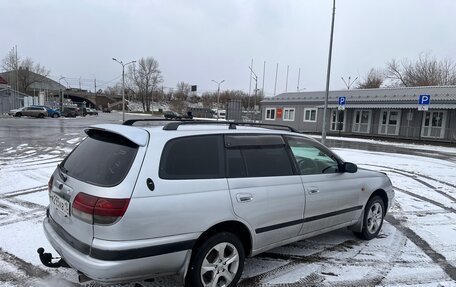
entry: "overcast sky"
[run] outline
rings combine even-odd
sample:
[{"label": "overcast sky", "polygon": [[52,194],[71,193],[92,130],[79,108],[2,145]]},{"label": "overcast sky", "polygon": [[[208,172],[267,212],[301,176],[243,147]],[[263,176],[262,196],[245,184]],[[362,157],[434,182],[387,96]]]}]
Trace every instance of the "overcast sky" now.
[{"label": "overcast sky", "polygon": [[[325,90],[332,7],[332,0],[166,0],[157,1],[153,0],[2,0],[0,23],[1,30],[0,53],[1,59],[17,44],[19,57],[30,57],[50,70],[53,79],[65,76],[72,87],[78,87],[80,77],[83,88],[93,89],[93,77],[97,79],[98,89],[114,84],[120,79],[121,66],[110,59],[114,57],[125,62],[151,56],[158,60],[164,79],[164,87],[175,87],[178,81],[182,81],[197,85],[200,92],[216,90],[217,85],[210,80],[225,81],[220,88],[249,91],[250,63],[254,59],[253,67],[258,77],[258,88],[263,87],[263,65],[266,60],[264,88],[267,96],[274,96],[276,64],[279,64],[276,94],[286,90],[286,72],[289,65],[288,91],[297,91],[298,69],[301,68],[299,88],[309,90]],[[372,67],[381,68],[391,59],[416,59],[421,52],[427,52],[440,59],[449,58],[456,59],[456,0],[337,0],[331,81],[331,89],[345,89],[342,78],[364,77]]]}]

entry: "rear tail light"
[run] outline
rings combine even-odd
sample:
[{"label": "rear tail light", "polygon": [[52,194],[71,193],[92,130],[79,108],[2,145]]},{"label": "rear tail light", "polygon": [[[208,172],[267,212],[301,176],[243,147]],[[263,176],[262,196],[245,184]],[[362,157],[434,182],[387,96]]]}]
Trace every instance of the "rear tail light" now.
[{"label": "rear tail light", "polygon": [[54,178],[53,175],[52,175],[49,180],[48,183],[48,191],[51,192],[52,187]]},{"label": "rear tail light", "polygon": [[83,193],[78,193],[75,198],[73,202],[72,212],[74,216],[86,222],[93,224],[112,224],[119,220],[125,213],[127,209],[130,199],[120,199],[104,198],[93,196]]}]

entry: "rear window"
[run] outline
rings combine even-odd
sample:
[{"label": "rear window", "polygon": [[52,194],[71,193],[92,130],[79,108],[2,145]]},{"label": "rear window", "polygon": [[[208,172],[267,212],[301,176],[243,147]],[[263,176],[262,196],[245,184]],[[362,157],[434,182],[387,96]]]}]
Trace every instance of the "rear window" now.
[{"label": "rear window", "polygon": [[88,130],[88,136],[79,146],[74,149],[62,163],[65,173],[69,176],[94,185],[110,187],[120,184],[126,176],[134,160],[139,146],[119,135],[109,132],[94,130]]},{"label": "rear window", "polygon": [[279,135],[266,135],[256,134],[254,135],[229,135],[225,136],[225,141],[227,164],[227,175],[229,178],[246,177],[258,177],[281,176],[294,175],[293,165],[288,152],[283,138]]},{"label": "rear window", "polygon": [[201,179],[224,178],[224,166],[223,143],[222,135],[210,135],[208,136],[200,136],[184,137],[171,140],[165,146],[160,163],[160,178],[167,179]]},{"label": "rear window", "polygon": [[255,147],[246,147],[227,149],[228,177],[234,178],[239,177],[258,177],[281,176],[294,175],[293,167],[287,152],[285,146],[257,146]]}]

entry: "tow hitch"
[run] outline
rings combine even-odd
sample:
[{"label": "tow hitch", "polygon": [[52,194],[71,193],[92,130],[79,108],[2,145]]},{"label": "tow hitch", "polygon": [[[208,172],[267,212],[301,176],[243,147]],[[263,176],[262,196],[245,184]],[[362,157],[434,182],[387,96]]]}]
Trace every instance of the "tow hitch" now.
[{"label": "tow hitch", "polygon": [[[42,263],[44,265],[48,267],[55,268],[63,267],[68,268],[70,267],[62,258],[58,257],[53,257],[51,253],[44,253],[44,248],[40,247],[37,251],[39,255],[40,260]],[[51,261],[54,259],[59,259],[58,261],[54,262]]]}]

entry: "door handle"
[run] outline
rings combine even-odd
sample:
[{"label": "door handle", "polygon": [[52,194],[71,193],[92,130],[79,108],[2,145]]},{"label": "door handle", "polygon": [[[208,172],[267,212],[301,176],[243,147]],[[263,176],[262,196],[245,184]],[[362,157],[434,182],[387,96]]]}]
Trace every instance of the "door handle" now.
[{"label": "door handle", "polygon": [[253,200],[253,195],[249,193],[240,193],[236,195],[237,201],[241,203],[245,202],[249,202]]},{"label": "door handle", "polygon": [[308,191],[310,194],[318,193],[320,191],[318,187],[310,187],[309,186]]}]

